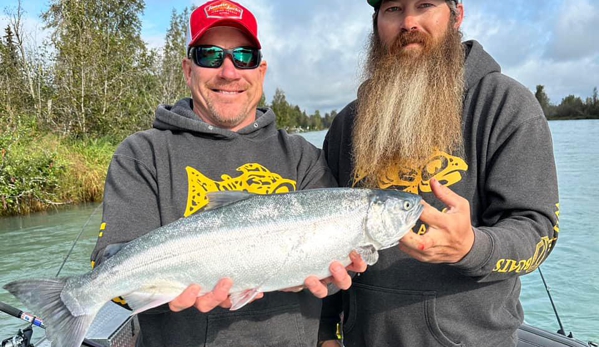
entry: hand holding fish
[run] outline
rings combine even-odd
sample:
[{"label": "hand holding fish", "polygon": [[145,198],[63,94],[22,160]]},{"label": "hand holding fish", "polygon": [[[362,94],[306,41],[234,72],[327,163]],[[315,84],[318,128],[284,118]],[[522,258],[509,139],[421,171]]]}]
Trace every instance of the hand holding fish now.
[{"label": "hand holding fish", "polygon": [[349,266],[345,267],[339,262],[333,262],[330,267],[331,276],[327,278],[320,280],[315,276],[308,277],[304,283],[306,288],[312,292],[312,294],[319,298],[324,298],[329,294],[327,286],[330,282],[340,289],[345,290],[349,289],[352,283],[352,276],[347,272],[350,271],[360,273],[364,272],[367,267],[366,263],[355,250],[350,253],[350,258],[352,262]]},{"label": "hand holding fish", "polygon": [[303,290],[304,288],[309,290],[313,295],[319,298],[324,298],[329,294],[327,284],[332,283],[340,289],[345,290],[349,289],[352,283],[352,276],[347,272],[363,273],[367,268],[367,264],[355,250],[350,253],[351,264],[344,268],[340,262],[336,261],[332,262],[329,268],[332,276],[320,280],[315,276],[311,276],[306,279],[303,286],[284,289],[283,291],[289,291],[294,292]]},{"label": "hand holding fish", "polygon": [[441,184],[437,180],[431,179],[431,187],[434,195],[448,207],[445,213],[439,211],[425,202],[422,203],[425,207],[420,220],[428,225],[428,231],[423,235],[418,235],[414,233],[408,233],[400,241],[400,249],[412,257],[420,261],[430,263],[456,263],[463,259],[470,251],[474,243],[474,233],[470,218],[470,206],[468,201]]},{"label": "hand holding fish", "polygon": [[[170,302],[169,303],[169,308],[175,312],[179,312],[193,306],[197,308],[200,312],[206,313],[219,306],[223,308],[230,308],[232,304],[229,296],[229,292],[233,285],[233,281],[227,277],[219,281],[212,291],[201,296],[198,296],[201,290],[200,286],[196,284],[192,284],[177,297]],[[263,293],[259,293],[252,301],[263,297]]]}]

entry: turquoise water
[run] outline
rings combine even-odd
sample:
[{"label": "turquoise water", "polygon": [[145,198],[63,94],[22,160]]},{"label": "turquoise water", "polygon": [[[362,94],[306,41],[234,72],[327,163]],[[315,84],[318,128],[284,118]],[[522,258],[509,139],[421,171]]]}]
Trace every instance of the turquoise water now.
[{"label": "turquoise water", "polygon": [[[599,307],[599,272],[594,259],[599,247],[599,229],[595,222],[595,212],[599,207],[599,184],[594,180],[599,150],[599,120],[586,121],[569,121],[549,122],[553,135],[560,187],[561,213],[561,234],[556,248],[542,268],[566,332],[572,332],[577,339],[599,341],[599,320],[596,312]],[[97,205],[86,205],[24,217],[0,218],[0,285],[16,279],[55,276],[60,266],[78,234],[83,233],[60,275],[78,274],[90,270],[89,255],[94,246],[100,221],[101,210],[97,209]],[[557,331],[559,327],[546,292],[538,272],[522,277],[523,286],[522,299],[527,323],[552,331]],[[0,341],[27,325],[0,312]],[[326,132],[302,133],[310,141],[320,147]],[[9,293],[0,289],[0,301],[23,308]],[[40,337],[42,333],[37,330],[34,336]]]}]

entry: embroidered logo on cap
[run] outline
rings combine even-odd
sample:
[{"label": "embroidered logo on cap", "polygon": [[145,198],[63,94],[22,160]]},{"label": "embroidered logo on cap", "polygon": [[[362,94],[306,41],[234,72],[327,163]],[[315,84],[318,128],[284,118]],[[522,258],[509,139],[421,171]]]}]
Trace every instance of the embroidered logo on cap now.
[{"label": "embroidered logo on cap", "polygon": [[205,10],[206,18],[227,19],[236,19],[241,20],[243,16],[243,9],[242,9],[234,4],[226,1],[222,1],[212,5],[208,6],[203,10]]}]

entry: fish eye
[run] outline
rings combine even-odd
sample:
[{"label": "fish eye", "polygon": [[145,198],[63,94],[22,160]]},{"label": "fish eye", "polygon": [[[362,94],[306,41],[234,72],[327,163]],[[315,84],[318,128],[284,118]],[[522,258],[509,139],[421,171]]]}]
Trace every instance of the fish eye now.
[{"label": "fish eye", "polygon": [[411,209],[413,205],[410,201],[405,201],[403,205],[404,209],[407,210]]}]

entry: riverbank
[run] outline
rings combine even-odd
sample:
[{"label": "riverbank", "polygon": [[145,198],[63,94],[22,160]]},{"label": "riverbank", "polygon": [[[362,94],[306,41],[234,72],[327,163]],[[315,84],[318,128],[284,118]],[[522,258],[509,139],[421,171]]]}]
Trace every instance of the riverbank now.
[{"label": "riverbank", "polygon": [[[73,139],[61,137],[54,134],[38,132],[34,126],[29,127],[20,125],[18,129],[0,129],[0,217],[28,214],[57,208],[61,206],[102,201],[105,177],[111,158],[119,143],[120,139]],[[308,136],[312,134],[320,134],[320,132],[306,132],[299,127],[294,130]],[[317,143],[319,148],[323,143]]]},{"label": "riverbank", "polygon": [[67,139],[51,134],[42,134],[31,128],[0,130],[0,216],[22,215],[57,208],[61,206],[89,202],[98,202],[102,200],[106,172],[116,146],[111,139],[89,140],[77,140]]}]

